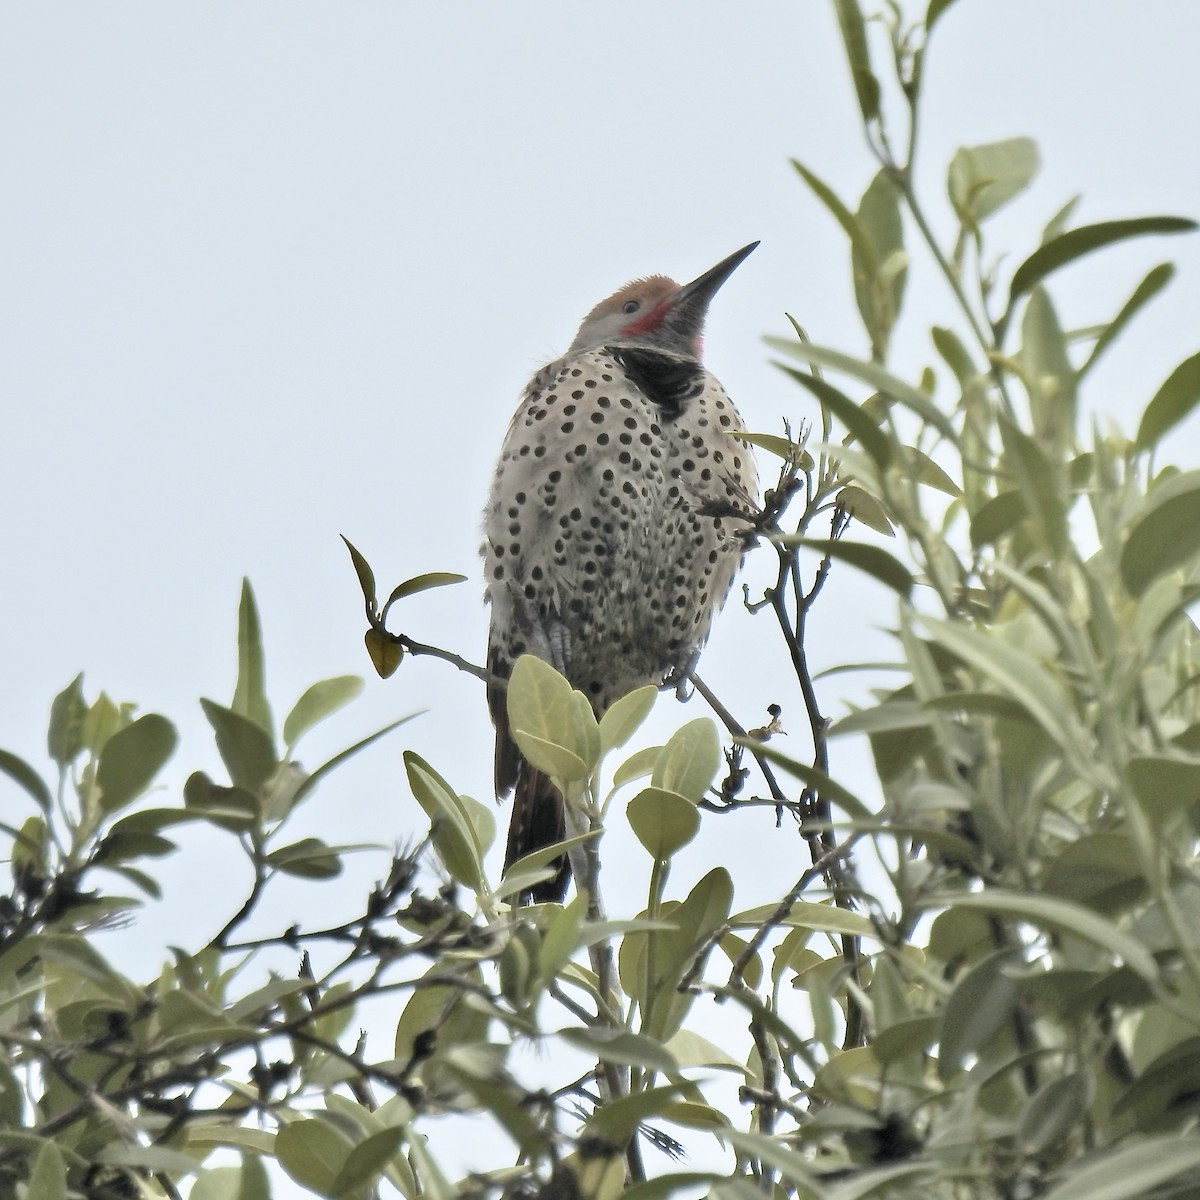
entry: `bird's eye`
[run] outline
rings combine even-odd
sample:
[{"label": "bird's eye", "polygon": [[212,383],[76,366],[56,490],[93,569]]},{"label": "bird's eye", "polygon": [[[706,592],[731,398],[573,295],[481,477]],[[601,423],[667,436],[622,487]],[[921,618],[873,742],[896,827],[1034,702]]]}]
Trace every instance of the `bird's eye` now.
[{"label": "bird's eye", "polygon": [[641,301],[634,299],[630,299],[623,304],[622,309],[623,314],[627,315],[631,315],[637,312],[641,306]]}]

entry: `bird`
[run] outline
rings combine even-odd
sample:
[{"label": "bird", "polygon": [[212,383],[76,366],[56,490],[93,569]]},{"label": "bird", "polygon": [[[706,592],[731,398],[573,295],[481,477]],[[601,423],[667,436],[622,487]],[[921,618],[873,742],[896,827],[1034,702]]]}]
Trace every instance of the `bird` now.
[{"label": "bird", "polygon": [[[484,511],[482,553],[490,622],[488,642],[488,702],[496,733],[495,780],[497,799],[515,793],[504,867],[567,836],[562,798],[551,782],[523,760],[509,732],[504,685],[518,656],[529,653],[545,660],[587,697],[599,718],[615,700],[637,687],[683,681],[693,667],[742,563],[758,497],[757,471],[738,411],[702,361],[703,328],[711,299],[759,243],[754,241],[685,285],[658,274],[627,283],[588,312],[566,354],[539,369],[527,385],[504,438]],[[531,887],[521,900],[535,903],[564,901],[572,873],[566,855],[553,864],[554,876]]]}]

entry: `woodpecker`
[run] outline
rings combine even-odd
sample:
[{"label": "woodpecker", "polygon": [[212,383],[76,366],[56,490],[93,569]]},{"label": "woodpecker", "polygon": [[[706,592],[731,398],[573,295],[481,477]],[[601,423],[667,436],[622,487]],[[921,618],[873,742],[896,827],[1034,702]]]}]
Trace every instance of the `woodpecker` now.
[{"label": "woodpecker", "polygon": [[[682,679],[692,668],[738,571],[758,494],[757,471],[737,412],[721,385],[701,362],[704,319],[714,294],[756,247],[755,241],[683,286],[662,275],[628,282],[589,312],[565,355],[540,369],[527,386],[505,436],[485,509],[482,551],[490,620],[488,670],[505,681],[519,655],[530,652],[552,665],[589,699],[598,717],[618,698],[637,687]],[[505,688],[492,684],[487,697],[496,732],[495,779],[498,799],[515,791],[505,865],[566,837],[562,797],[550,781],[523,761],[508,729]],[[527,898],[537,902],[563,900],[571,871],[564,855],[554,877],[534,886]]]}]

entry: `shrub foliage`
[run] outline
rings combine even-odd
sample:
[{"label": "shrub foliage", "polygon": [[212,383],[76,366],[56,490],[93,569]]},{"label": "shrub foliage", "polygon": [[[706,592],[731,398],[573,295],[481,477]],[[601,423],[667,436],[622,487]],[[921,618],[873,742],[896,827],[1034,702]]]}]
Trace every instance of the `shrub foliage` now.
[{"label": "shrub foliage", "polygon": [[[276,729],[267,700],[258,613],[248,585],[240,603],[237,688],[229,705],[202,701],[227,778],[192,773],[178,797],[149,793],[177,745],[172,723],[70,684],[51,705],[48,779],[12,752],[0,752],[5,791],[12,884],[0,912],[0,1194],[51,1200],[82,1196],[260,1200],[272,1194],[560,1197],[774,1194],[812,1200],[894,1197],[1182,1198],[1200,1193],[1196,1079],[1200,1066],[1200,654],[1190,609],[1200,597],[1200,474],[1162,463],[1161,440],[1200,400],[1200,354],[1167,369],[1130,435],[1103,418],[1103,354],[1172,277],[1169,263],[1154,266],[1106,325],[1074,331],[1052,299],[1059,272],[1116,242],[1195,228],[1167,215],[1074,225],[1069,203],[1032,243],[1001,259],[987,239],[989,217],[1020,197],[1039,167],[1029,138],[960,148],[945,172],[953,225],[938,230],[913,177],[926,47],[950,0],[932,0],[923,24],[868,31],[855,0],[835,1],[874,175],[853,207],[798,161],[795,170],[846,238],[868,355],[815,345],[803,331],[772,340],[785,410],[820,414],[749,438],[779,468],[752,539],[778,570],[749,607],[774,623],[811,731],[811,755],[779,752],[774,721],[750,731],[697,679],[715,717],[688,721],[662,746],[628,749],[655,695],[635,691],[596,721],[586,700],[541,661],[522,659],[508,686],[509,719],[522,752],[568,796],[579,894],[564,906],[516,906],[553,854],[537,854],[494,877],[495,810],[455,789],[454,766],[405,755],[408,786],[430,823],[423,842],[397,854],[352,921],[249,938],[245,929],[280,875],[328,887],[349,848],[290,834],[291,817],[328,773],[387,729],[306,773],[295,748],[306,731],[361,690],[351,676],[315,683]],[[208,945],[168,949],[155,979],[132,980],[105,957],[104,927],[160,893],[152,867],[199,823],[221,830],[245,858],[253,883]],[[837,715],[836,674],[813,680],[805,630],[829,572],[867,572],[893,596],[894,662],[873,665],[874,702]],[[689,879],[671,863],[711,813],[774,805],[809,860],[776,904],[745,910],[723,865]],[[421,653],[481,673],[455,653],[388,630],[393,607],[460,576],[418,575],[378,602],[373,569],[350,547],[368,613],[367,647],[381,676]],[[643,896],[604,896],[604,829],[626,821],[645,851]],[[435,1129],[471,1113],[502,1148],[491,1167],[458,1179]],[[917,261],[941,278],[946,303],[925,336],[903,312],[907,271]],[[847,735],[869,742],[878,788],[858,795],[838,776]],[[716,1044],[697,1000],[708,995],[738,1015],[743,1044]],[[357,1034],[366,1006],[383,998],[395,1039],[381,1054]],[[887,866],[887,894],[868,893],[854,867],[869,846]],[[914,379],[888,367],[901,336],[907,357],[929,361]],[[545,1051],[532,1079],[524,1043]]]}]

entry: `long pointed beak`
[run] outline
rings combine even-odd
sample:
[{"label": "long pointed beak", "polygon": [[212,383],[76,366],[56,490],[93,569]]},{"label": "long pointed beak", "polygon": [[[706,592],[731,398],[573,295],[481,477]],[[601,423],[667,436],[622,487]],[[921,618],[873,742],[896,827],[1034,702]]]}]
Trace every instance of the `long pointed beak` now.
[{"label": "long pointed beak", "polygon": [[671,308],[677,312],[686,311],[702,318],[712,298],[733,272],[757,247],[761,242],[755,241],[735,252],[708,270],[691,282],[679,288],[671,299]]},{"label": "long pointed beak", "polygon": [[714,295],[740,264],[760,244],[756,241],[732,254],[691,282],[679,288],[664,300],[665,317],[663,324],[680,345],[699,359],[701,351],[701,337],[709,305]]}]

